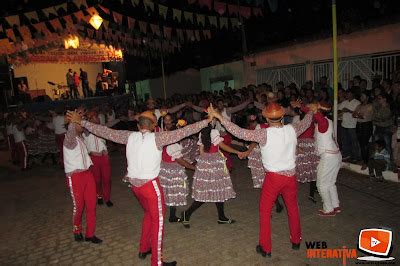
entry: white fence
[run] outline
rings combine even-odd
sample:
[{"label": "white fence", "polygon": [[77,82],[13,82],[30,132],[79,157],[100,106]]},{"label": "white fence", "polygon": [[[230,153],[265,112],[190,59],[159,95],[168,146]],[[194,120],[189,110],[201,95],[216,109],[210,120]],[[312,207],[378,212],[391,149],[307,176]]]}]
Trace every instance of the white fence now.
[{"label": "white fence", "polygon": [[[393,54],[375,55],[367,55],[363,56],[339,59],[339,81],[345,89],[347,89],[350,81],[354,76],[359,75],[363,79],[367,79],[369,89],[374,78],[383,79],[391,79],[393,73],[396,69],[398,63],[400,63],[400,53],[391,53]],[[266,83],[271,85],[274,87],[277,82],[282,81],[287,85],[293,82],[300,88],[306,82],[306,64],[301,65],[291,65],[257,70],[257,84]],[[331,84],[333,79],[332,66],[333,65],[332,61],[323,61],[319,62],[312,62],[312,72],[314,84],[318,82],[322,76],[326,76]]]}]

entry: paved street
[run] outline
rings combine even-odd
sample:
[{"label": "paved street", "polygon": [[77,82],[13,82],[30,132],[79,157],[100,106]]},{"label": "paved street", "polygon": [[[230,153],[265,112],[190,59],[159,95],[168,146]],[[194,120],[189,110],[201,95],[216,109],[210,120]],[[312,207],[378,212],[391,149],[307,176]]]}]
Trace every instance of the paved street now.
[{"label": "paved street", "polygon": [[[103,244],[97,246],[92,244],[73,242],[71,228],[72,204],[63,173],[60,169],[52,166],[35,168],[28,172],[22,172],[2,161],[0,171],[1,224],[0,229],[0,265],[44,265],[51,264],[98,265],[150,265],[150,258],[140,262],[137,257],[140,224],[143,213],[136,199],[121,179],[125,171],[125,160],[122,153],[112,153],[113,176],[112,197],[115,206],[111,208],[102,205],[97,208],[97,226],[96,235],[104,240]],[[179,265],[264,265],[268,263],[275,265],[340,265],[341,259],[307,259],[304,241],[299,252],[293,251],[290,246],[286,212],[279,214],[274,212],[272,218],[273,242],[272,259],[265,259],[255,253],[255,247],[258,241],[258,208],[259,190],[253,189],[249,171],[246,167],[246,161],[235,161],[236,167],[232,174],[232,178],[238,198],[229,201],[226,205],[227,216],[236,219],[238,223],[231,225],[218,225],[215,204],[204,205],[191,218],[191,229],[186,229],[180,224],[172,224],[166,223],[164,260],[177,260]],[[341,214],[331,218],[323,218],[315,215],[322,203],[314,204],[307,200],[308,185],[299,185],[299,199],[303,236],[305,241],[326,241],[329,249],[343,247],[356,248],[359,230],[364,228],[382,226],[394,229],[395,235],[393,255],[400,262],[399,232],[400,208],[400,185],[393,183],[372,183],[368,178],[341,170],[338,188],[343,210]],[[355,264],[355,260],[348,260],[348,264]],[[6,153],[0,153],[3,159]]]}]

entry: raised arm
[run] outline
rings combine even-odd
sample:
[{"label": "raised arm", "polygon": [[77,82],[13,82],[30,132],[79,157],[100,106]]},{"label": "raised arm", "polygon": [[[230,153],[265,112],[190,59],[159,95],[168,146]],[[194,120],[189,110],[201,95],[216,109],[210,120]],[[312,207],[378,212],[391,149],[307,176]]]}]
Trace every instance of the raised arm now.
[{"label": "raised arm", "polygon": [[125,146],[128,142],[128,138],[132,132],[131,131],[123,130],[117,130],[111,129],[106,126],[104,126],[86,121],[83,120],[80,124],[90,132],[100,137],[120,144],[125,144]]},{"label": "raised arm", "polygon": [[191,105],[190,107],[197,112],[201,113],[205,112],[204,108],[198,107],[200,106]]},{"label": "raised arm", "polygon": [[155,133],[155,138],[156,144],[159,150],[162,150],[162,147],[179,141],[180,140],[198,132],[203,128],[207,126],[209,122],[208,120],[204,120],[199,122],[192,124],[180,129],[172,131],[167,131],[159,132]]},{"label": "raised arm", "polygon": [[182,109],[182,108],[186,107],[187,104],[186,103],[182,103],[184,104],[177,105],[168,109],[168,113],[175,113]]},{"label": "raised arm", "polygon": [[296,133],[297,137],[299,136],[310,127],[313,120],[313,114],[310,112],[308,112],[302,120],[292,125]]},{"label": "raised arm", "polygon": [[265,145],[267,141],[267,137],[266,130],[264,129],[249,130],[241,128],[233,123],[221,117],[219,117],[223,126],[232,134],[236,137],[243,140],[259,143],[261,146]]},{"label": "raised arm", "polygon": [[74,123],[69,123],[67,131],[65,135],[65,137],[63,145],[68,149],[74,149],[76,146],[77,144],[76,135],[77,137],[75,125]]},{"label": "raised arm", "polygon": [[242,110],[247,107],[250,103],[251,101],[249,100],[247,100],[241,104],[237,105],[238,106],[230,107],[226,108],[226,112],[229,114],[234,114],[232,113],[238,112]]}]

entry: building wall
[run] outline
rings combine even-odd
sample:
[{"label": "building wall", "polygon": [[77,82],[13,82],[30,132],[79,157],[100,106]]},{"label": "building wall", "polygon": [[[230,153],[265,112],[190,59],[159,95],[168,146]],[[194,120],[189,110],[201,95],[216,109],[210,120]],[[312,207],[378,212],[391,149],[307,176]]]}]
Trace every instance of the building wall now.
[{"label": "building wall", "polygon": [[[167,97],[177,93],[182,94],[187,94],[198,93],[201,91],[200,72],[195,69],[187,69],[187,70],[175,73],[171,75],[165,77],[166,81],[166,87]],[[162,98],[164,97],[162,76],[158,78],[150,80],[150,86],[151,96],[154,98]]]},{"label": "building wall", "polygon": [[[245,84],[256,83],[256,70],[264,68],[297,64],[303,64],[308,62],[332,59],[332,38],[320,40],[290,46],[249,55],[244,58],[244,80]],[[367,30],[339,36],[338,39],[338,58],[388,52],[392,52],[400,50],[400,24],[391,24]],[[252,62],[256,66],[250,66]]]},{"label": "building wall", "polygon": [[[222,64],[209,67],[200,69],[201,80],[201,84],[202,90],[207,91],[211,91],[211,79],[228,76],[232,76],[234,83],[234,88],[239,89],[246,84],[243,83],[243,75],[244,71],[243,66],[243,61],[236,61],[230,63]],[[223,87],[219,88],[223,90]]]},{"label": "building wall", "polygon": [[[30,91],[37,90],[46,90],[46,94],[53,98],[54,95],[52,90],[52,86],[48,84],[48,80],[57,84],[62,83],[60,84],[66,85],[66,74],[69,68],[75,71],[79,74],[79,69],[81,68],[88,73],[89,83],[90,88],[95,89],[95,83],[97,74],[102,72],[102,63],[80,64],[66,64],[44,63],[40,63],[36,64],[30,64],[18,66],[14,66],[14,73],[16,78],[21,77],[27,77]],[[80,91],[81,95],[82,95],[81,89]]]}]

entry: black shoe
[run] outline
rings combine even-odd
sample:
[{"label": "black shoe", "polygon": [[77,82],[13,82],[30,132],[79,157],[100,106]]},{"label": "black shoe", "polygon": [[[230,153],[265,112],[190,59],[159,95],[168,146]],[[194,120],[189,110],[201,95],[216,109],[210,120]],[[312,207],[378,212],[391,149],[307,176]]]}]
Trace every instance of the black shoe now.
[{"label": "black shoe", "polygon": [[165,266],[176,266],[177,264],[177,262],[176,261],[173,261],[169,262],[163,262],[162,265]]},{"label": "black shoe", "polygon": [[187,216],[186,211],[183,211],[181,214],[181,218],[182,224],[183,224],[185,228],[190,228],[189,218],[188,220]]},{"label": "black shoe", "polygon": [[277,213],[281,213],[283,211],[284,207],[282,205],[282,203],[281,205],[278,201],[276,204],[276,211]]},{"label": "black shoe", "polygon": [[151,248],[149,251],[142,253],[140,251],[138,255],[139,259],[145,260],[143,259],[145,259],[147,255],[151,254]]},{"label": "black shoe", "polygon": [[85,237],[85,241],[87,242],[91,242],[95,244],[99,244],[103,242],[103,241],[95,236],[94,236],[90,238]]},{"label": "black shoe", "polygon": [[268,253],[264,251],[262,247],[259,245],[257,245],[256,248],[256,252],[260,254],[264,257],[266,257],[270,258],[271,256],[271,252]]},{"label": "black shoe", "polygon": [[104,203],[102,198],[98,198],[97,201],[98,206],[99,205],[103,205],[103,203]]},{"label": "black shoe", "polygon": [[292,244],[292,249],[295,250],[299,250],[300,248],[300,243],[297,244],[293,243]]},{"label": "black shoe", "polygon": [[106,203],[107,207],[112,207],[113,205],[114,204],[110,201],[107,201]]},{"label": "black shoe", "polygon": [[170,223],[177,223],[182,221],[181,218],[179,218],[175,216],[176,217],[170,217],[169,220]]},{"label": "black shoe", "polygon": [[317,202],[314,197],[310,196],[308,196],[308,198],[311,202],[316,203],[317,203]]},{"label": "black shoe", "polygon": [[78,233],[80,234],[74,234],[74,237],[75,241],[79,242],[83,241],[84,238],[83,237],[82,233]]},{"label": "black shoe", "polygon": [[218,224],[232,224],[236,222],[235,220],[226,218],[227,219],[218,219]]}]

